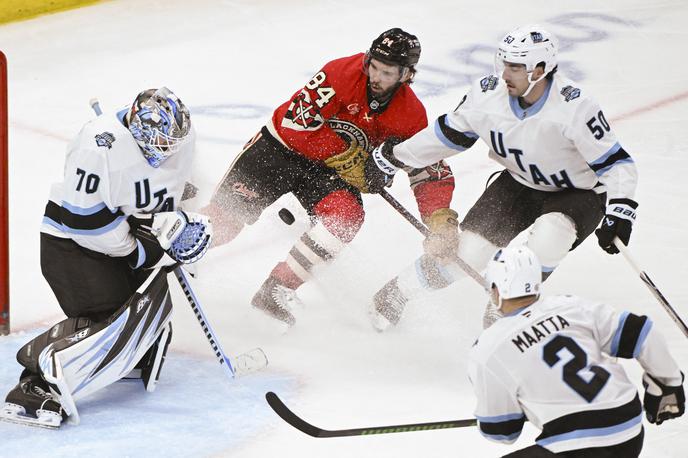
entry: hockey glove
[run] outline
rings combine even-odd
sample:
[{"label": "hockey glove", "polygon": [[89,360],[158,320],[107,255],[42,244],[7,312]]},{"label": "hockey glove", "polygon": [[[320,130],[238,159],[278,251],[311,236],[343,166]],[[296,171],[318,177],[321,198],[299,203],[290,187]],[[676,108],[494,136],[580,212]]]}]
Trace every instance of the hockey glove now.
[{"label": "hockey glove", "polygon": [[394,176],[398,169],[404,167],[404,164],[396,159],[393,154],[393,147],[402,141],[399,138],[391,137],[374,149],[367,159],[365,165],[365,178],[369,193],[378,193],[391,184]]},{"label": "hockey glove", "polygon": [[365,178],[365,164],[369,154],[356,140],[353,140],[349,148],[343,152],[328,158],[324,161],[326,165],[334,169],[340,177],[348,183],[356,188],[363,193],[367,193],[368,189]]},{"label": "hockey glove", "polygon": [[636,209],[638,205],[636,202],[630,199],[622,198],[624,199],[611,199],[607,205],[606,214],[599,228],[595,231],[600,247],[611,255],[620,252],[613,243],[614,237],[618,237],[625,245],[628,245],[632,229],[632,225],[636,217]]},{"label": "hockey glove", "polygon": [[644,407],[648,421],[655,424],[660,425],[663,421],[682,416],[685,410],[685,396],[682,384],[684,379],[684,375],[681,371],[681,383],[677,386],[669,386],[662,383],[656,378],[645,372],[642,378],[642,382],[645,389],[644,402]]},{"label": "hockey glove", "polygon": [[210,246],[212,237],[212,226],[207,216],[178,210],[174,212],[162,212],[154,215],[151,232],[157,239],[160,245],[172,258],[181,263],[186,264],[196,262],[203,256]]},{"label": "hockey glove", "polygon": [[423,245],[425,253],[436,258],[449,258],[457,255],[459,236],[458,227],[458,213],[449,208],[439,208],[434,211],[425,221],[430,233],[424,241]]}]

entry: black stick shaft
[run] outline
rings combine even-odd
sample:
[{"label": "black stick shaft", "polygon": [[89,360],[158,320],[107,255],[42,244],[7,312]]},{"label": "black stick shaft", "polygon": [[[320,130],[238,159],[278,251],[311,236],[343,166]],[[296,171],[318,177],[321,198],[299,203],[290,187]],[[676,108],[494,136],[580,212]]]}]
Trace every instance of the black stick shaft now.
[{"label": "black stick shaft", "polygon": [[641,269],[635,261],[626,245],[619,239],[616,236],[613,243],[631,266],[638,274],[643,282],[676,324],[685,336],[688,337],[688,327],[670,304],[666,298],[650,278],[646,272]]},{"label": "black stick shaft", "polygon": [[[379,194],[408,221],[425,236],[427,237],[430,233],[429,229],[413,215],[399,202],[390,194],[384,189]],[[452,262],[456,263],[464,272],[482,286],[485,287],[485,280],[479,273],[464,261],[457,256],[453,256]]]},{"label": "black stick shaft", "polygon": [[409,432],[456,428],[474,426],[478,423],[474,419],[456,420],[435,422],[394,425],[334,430],[327,430],[319,428],[307,422],[299,417],[288,408],[274,392],[268,392],[265,396],[268,403],[273,410],[286,422],[295,428],[313,437],[320,438],[356,436]]}]

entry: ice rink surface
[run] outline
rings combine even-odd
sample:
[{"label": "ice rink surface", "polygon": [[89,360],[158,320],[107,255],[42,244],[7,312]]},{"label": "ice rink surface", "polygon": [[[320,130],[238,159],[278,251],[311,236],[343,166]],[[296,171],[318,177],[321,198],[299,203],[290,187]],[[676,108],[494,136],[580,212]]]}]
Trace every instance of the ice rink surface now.
[{"label": "ice rink surface", "polygon": [[[62,314],[39,269],[38,232],[50,184],[61,179],[66,144],[93,115],[87,101],[97,96],[106,111],[129,104],[141,89],[167,85],[189,105],[198,133],[199,206],[204,201],[242,146],[261,127],[272,112],[329,60],[363,51],[380,32],[397,25],[419,36],[423,53],[414,87],[432,119],[456,106],[471,80],[491,73],[495,44],[504,33],[521,24],[539,22],[560,38],[560,71],[575,79],[599,101],[622,144],[637,162],[640,178],[636,197],[640,205],[631,243],[632,252],[677,310],[688,318],[687,247],[688,157],[688,66],[685,62],[687,2],[626,0],[562,2],[369,1],[146,1],[122,0],[0,27],[0,47],[9,58],[12,336],[0,338],[0,395],[14,386],[20,371],[13,354],[32,336],[59,320]],[[474,428],[335,439],[313,439],[291,428],[270,411],[263,398],[267,389],[277,391],[296,412],[323,428],[344,428],[471,418],[474,401],[465,370],[465,355],[479,333],[485,294],[468,278],[410,305],[399,327],[385,334],[374,333],[366,312],[373,292],[421,253],[421,236],[378,196],[365,196],[366,223],[335,263],[298,291],[305,308],[296,312],[297,325],[286,334],[249,306],[249,300],[272,268],[309,224],[296,199],[286,195],[231,244],[211,251],[199,267],[200,275],[192,284],[227,353],[237,354],[260,345],[271,359],[268,370],[233,382],[225,377],[174,279],[170,278],[175,301],[174,338],[157,392],[147,395],[137,382],[121,382],[80,404],[82,423],[55,432],[0,423],[0,456],[122,456],[339,457],[494,457],[531,444],[537,432],[528,425],[519,441],[511,447],[488,443]],[[622,258],[603,253],[592,237],[566,259],[545,286],[545,293],[576,293],[651,317],[662,330],[682,368],[688,370],[688,343]],[[463,215],[482,191],[486,178],[498,168],[488,160],[482,143],[449,161],[458,179],[453,206]],[[658,427],[646,424],[645,457],[688,457],[688,416]],[[407,178],[399,176],[390,192],[415,212]],[[286,227],[276,215],[282,206],[291,209],[298,221]],[[632,378],[640,384],[640,366],[625,364]]]}]

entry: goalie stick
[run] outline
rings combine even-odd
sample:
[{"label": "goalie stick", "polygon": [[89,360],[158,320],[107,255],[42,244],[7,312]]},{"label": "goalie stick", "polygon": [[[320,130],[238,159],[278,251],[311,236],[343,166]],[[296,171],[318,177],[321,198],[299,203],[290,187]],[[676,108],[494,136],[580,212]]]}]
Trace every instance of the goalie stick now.
[{"label": "goalie stick", "polygon": [[383,434],[455,428],[474,426],[478,423],[474,419],[457,420],[423,423],[418,423],[360,428],[332,430],[326,430],[315,426],[305,421],[290,410],[274,392],[267,392],[265,396],[268,403],[273,410],[286,422],[295,428],[313,437],[320,438],[372,435]]},{"label": "goalie stick", "polygon": [[215,355],[228,377],[233,378],[262,369],[268,365],[268,361],[266,355],[260,348],[256,348],[235,357],[233,361],[225,354],[201,307],[199,302],[195,296],[188,281],[185,276],[181,267],[178,266],[174,268],[174,272],[187,299],[212,348]]}]

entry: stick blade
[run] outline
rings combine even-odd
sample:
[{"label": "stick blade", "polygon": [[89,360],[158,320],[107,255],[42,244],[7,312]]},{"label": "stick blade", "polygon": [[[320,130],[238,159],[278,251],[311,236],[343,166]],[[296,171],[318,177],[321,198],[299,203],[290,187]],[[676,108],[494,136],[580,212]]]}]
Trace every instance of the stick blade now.
[{"label": "stick blade", "polygon": [[319,438],[320,437],[327,437],[324,433],[328,432],[319,428],[318,428],[303,420],[291,411],[274,392],[267,392],[265,396],[267,402],[275,413],[281,417],[286,422],[295,428],[313,437]]}]

